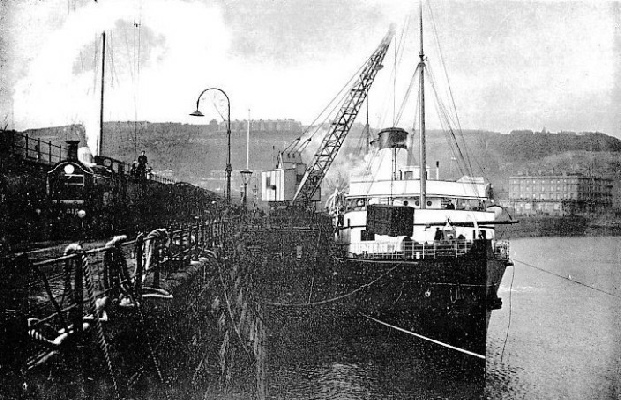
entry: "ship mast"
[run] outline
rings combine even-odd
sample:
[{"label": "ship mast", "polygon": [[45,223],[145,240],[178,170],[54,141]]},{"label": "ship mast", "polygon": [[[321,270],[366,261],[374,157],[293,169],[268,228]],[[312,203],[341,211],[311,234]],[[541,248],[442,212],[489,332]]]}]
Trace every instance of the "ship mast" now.
[{"label": "ship mast", "polygon": [[426,143],[425,120],[425,106],[424,83],[424,72],[425,66],[423,46],[423,28],[422,5],[422,0],[420,0],[419,3],[420,25],[420,49],[419,56],[420,60],[419,62],[420,84],[420,145],[419,143],[420,151],[420,165],[419,169],[420,177],[420,208],[425,210],[427,201],[426,200]]},{"label": "ship mast", "polygon": [[97,150],[97,155],[102,156],[103,140],[103,136],[104,114],[104,99],[105,77],[105,47],[106,37],[105,30],[102,34],[102,66],[101,89],[100,114],[99,138]]}]

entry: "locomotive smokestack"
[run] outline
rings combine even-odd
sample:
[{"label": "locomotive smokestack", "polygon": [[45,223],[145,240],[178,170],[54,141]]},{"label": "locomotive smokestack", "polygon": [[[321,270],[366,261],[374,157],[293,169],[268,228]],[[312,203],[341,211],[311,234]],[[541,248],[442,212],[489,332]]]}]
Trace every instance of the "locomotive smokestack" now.
[{"label": "locomotive smokestack", "polygon": [[66,141],[67,145],[67,159],[70,161],[78,161],[78,145],[81,141]]}]

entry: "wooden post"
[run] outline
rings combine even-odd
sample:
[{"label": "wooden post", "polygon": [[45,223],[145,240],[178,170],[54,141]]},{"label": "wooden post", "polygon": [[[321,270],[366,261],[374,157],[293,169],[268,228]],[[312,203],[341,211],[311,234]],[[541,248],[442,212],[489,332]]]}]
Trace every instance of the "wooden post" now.
[{"label": "wooden post", "polygon": [[83,313],[83,268],[86,256],[84,252],[79,250],[74,257],[75,265],[74,300],[76,307],[73,318],[73,322],[74,328],[77,333],[82,333]]},{"label": "wooden post", "polygon": [[141,297],[142,289],[143,260],[143,244],[144,242],[142,234],[139,234],[136,239],[135,246],[135,252],[136,264],[134,280],[134,293],[137,298]]},{"label": "wooden post", "polygon": [[153,281],[152,286],[155,288],[159,288],[160,274],[160,253],[158,245],[159,245],[157,239],[153,238],[151,240],[155,241],[152,245],[154,248],[152,255],[154,258],[152,265],[153,267]]},{"label": "wooden post", "polygon": [[200,228],[201,228],[198,221],[197,222],[196,228],[195,230],[195,234],[194,251],[193,260],[197,261],[199,257],[199,246]]},{"label": "wooden post", "polygon": [[50,141],[48,141],[48,153],[49,163],[52,164],[52,142]]}]

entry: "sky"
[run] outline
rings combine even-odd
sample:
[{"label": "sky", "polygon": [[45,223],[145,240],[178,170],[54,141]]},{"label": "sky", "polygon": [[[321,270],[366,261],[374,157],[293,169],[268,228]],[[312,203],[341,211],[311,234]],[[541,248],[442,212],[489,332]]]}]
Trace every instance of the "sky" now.
[{"label": "sky", "polygon": [[[227,104],[220,92],[208,91],[198,107],[209,117],[200,121],[187,115],[196,108],[196,99],[203,89],[213,87],[225,90],[231,102],[231,119],[266,119],[293,118],[309,125],[378,46],[392,21],[397,24],[396,41],[402,42],[403,51],[396,54],[394,41],[369,95],[369,124],[378,127],[392,125],[418,61],[418,2],[399,0],[188,0],[19,0],[0,2],[0,123],[15,130],[80,123],[90,132],[96,131],[99,118],[101,59],[101,33],[106,30],[105,120],[145,120],[156,122],[203,123],[226,116]],[[515,129],[559,131],[598,131],[621,137],[621,55],[621,2],[602,2],[462,0],[424,2],[425,52],[439,92],[451,94],[462,129],[483,129],[505,133]],[[400,125],[412,126],[416,99],[408,101]],[[439,120],[429,117],[428,127],[439,127]]]}]

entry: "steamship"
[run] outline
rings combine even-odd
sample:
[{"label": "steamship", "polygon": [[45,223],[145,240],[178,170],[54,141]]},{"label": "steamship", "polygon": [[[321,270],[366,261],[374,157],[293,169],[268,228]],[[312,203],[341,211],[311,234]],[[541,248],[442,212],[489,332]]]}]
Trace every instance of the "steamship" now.
[{"label": "steamship", "polygon": [[348,192],[331,196],[328,203],[335,225],[335,237],[342,263],[336,272],[341,286],[355,291],[355,307],[364,315],[388,325],[415,333],[421,337],[484,357],[487,329],[492,311],[500,308],[502,303],[496,294],[507,266],[511,265],[508,242],[497,240],[494,233],[495,224],[503,223],[501,208],[494,205],[491,185],[482,178],[466,176],[456,180],[441,180],[438,167],[434,175],[427,165],[424,90],[426,62],[422,44],[422,18],[421,14],[421,40],[418,69],[420,75],[418,120],[421,126],[415,131],[419,138],[419,165],[409,165],[408,160],[414,159],[413,144],[404,128],[392,127],[380,131],[365,172],[351,177]]},{"label": "steamship", "polygon": [[371,317],[450,345],[480,354],[485,354],[485,339],[491,311],[500,308],[502,302],[497,296],[497,291],[506,268],[510,263],[508,242],[496,240],[493,229],[503,211],[492,203],[490,185],[479,178],[464,177],[455,181],[441,180],[437,169],[435,179],[430,179],[428,167],[421,172],[420,167],[407,165],[406,130],[392,127],[380,131],[377,143],[377,156],[368,174],[351,178],[349,191],[333,203],[336,238],[342,260],[338,274],[342,284],[349,288],[364,287],[356,297],[356,308]]}]

